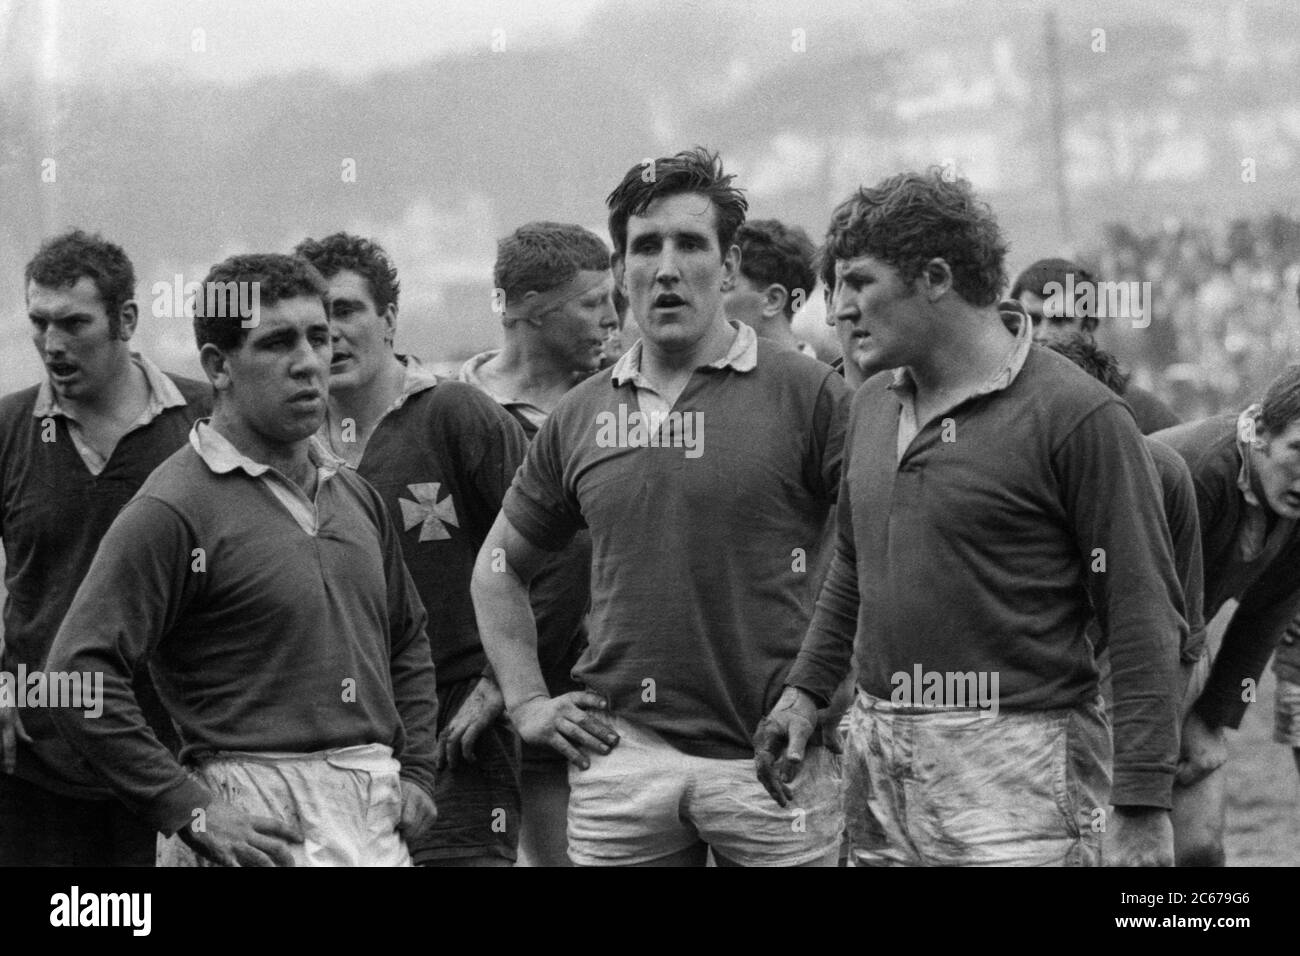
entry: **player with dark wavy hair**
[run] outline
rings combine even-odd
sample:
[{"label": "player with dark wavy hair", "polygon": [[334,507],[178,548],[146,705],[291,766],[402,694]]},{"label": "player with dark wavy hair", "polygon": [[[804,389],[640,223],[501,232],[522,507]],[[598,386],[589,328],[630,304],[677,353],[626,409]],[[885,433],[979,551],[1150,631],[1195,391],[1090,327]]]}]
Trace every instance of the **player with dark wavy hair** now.
[{"label": "player with dark wavy hair", "polygon": [[390,306],[397,307],[400,291],[400,284],[397,271],[386,251],[378,243],[364,237],[338,232],[319,240],[306,238],[295,247],[294,254],[309,261],[326,277],[333,276],[344,270],[354,272],[365,280],[366,287],[379,313],[383,314]]},{"label": "player with dark wavy hair", "polygon": [[[1099,819],[1115,803],[1119,816],[1107,824],[1111,863],[1172,863],[1172,835],[1168,813],[1177,749],[1178,661],[1183,602],[1154,466],[1128,411],[1117,397],[1061,357],[1032,346],[1027,321],[1012,335],[998,306],[1006,248],[996,219],[967,183],[936,170],[900,174],[854,194],[834,218],[826,245],[836,260],[837,296],[852,300],[865,334],[861,359],[886,369],[857,389],[846,439],[835,554],[800,655],[785,680],[786,688],[754,738],[758,776],[778,803],[786,804],[799,777],[805,738],[855,659],[859,677],[846,754],[846,808],[853,854],[859,864],[1096,864],[1102,859]],[[1084,633],[1096,607],[1111,651],[1115,702],[1113,739],[1098,695],[1098,673]]]}]

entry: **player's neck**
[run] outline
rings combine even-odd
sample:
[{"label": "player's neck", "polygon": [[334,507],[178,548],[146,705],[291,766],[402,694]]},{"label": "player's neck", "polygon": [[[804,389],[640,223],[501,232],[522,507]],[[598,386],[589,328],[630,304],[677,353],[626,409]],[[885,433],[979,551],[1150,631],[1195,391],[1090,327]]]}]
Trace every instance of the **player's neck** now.
[{"label": "player's neck", "polygon": [[969,309],[938,322],[932,338],[933,345],[921,360],[908,366],[917,389],[918,398],[936,397],[973,391],[991,378],[1005,363],[1016,342],[1016,338],[1007,331],[995,309]]},{"label": "player's neck", "polygon": [[405,382],[406,368],[393,354],[383,365],[380,371],[368,382],[361,386],[353,388],[341,388],[331,387],[329,395],[330,419],[336,422],[348,417],[354,421],[359,432],[367,433],[401,395]]},{"label": "player's neck", "polygon": [[272,467],[305,489],[312,484],[310,479],[314,471],[309,454],[310,437],[289,443],[275,442],[250,428],[247,423],[231,414],[224,405],[218,402],[209,424],[236,448],[238,452],[254,462]]},{"label": "player's neck", "polygon": [[760,327],[756,329],[757,335],[770,341],[782,348],[791,351],[798,350],[798,341],[792,331],[791,321],[782,316],[771,318],[764,318]]},{"label": "player's neck", "polygon": [[542,408],[546,408],[550,400],[564,394],[582,377],[569,365],[540,343],[520,335],[508,337],[501,351],[487,363],[490,376],[498,382],[502,390],[519,399],[525,400]]},{"label": "player's neck", "polygon": [[651,382],[670,381],[676,378],[689,375],[696,369],[724,358],[740,332],[726,320],[720,309],[715,320],[698,340],[687,348],[676,350],[663,350],[643,334],[641,371]]}]

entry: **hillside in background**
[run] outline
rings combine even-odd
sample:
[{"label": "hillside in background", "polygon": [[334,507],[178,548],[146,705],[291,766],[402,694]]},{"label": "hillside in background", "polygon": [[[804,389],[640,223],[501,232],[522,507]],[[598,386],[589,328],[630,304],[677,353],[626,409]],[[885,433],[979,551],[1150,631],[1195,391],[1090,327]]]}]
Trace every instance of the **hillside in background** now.
[{"label": "hillside in background", "polygon": [[[779,4],[723,5],[678,1],[650,7],[613,2],[593,13],[578,37],[563,43],[471,49],[352,82],[322,70],[215,85],[182,72],[137,71],[68,87],[39,83],[22,58],[40,27],[22,8],[3,36],[0,107],[0,347],[7,388],[36,375],[22,320],[21,267],[43,236],[73,224],[99,229],[123,244],[136,262],[143,305],[154,283],[199,279],[213,261],[234,251],[288,248],[300,238],[345,228],[373,235],[391,248],[404,278],[401,345],[432,358],[453,358],[494,343],[498,334],[487,306],[495,239],[529,218],[564,219],[603,229],[603,197],[628,167],[644,158],[698,142],[720,149],[750,193],[752,215],[787,218],[819,236],[831,204],[853,187],[907,167],[949,161],[992,201],[1012,242],[1012,265],[1095,240],[1105,221],[1151,222],[1170,216],[1216,219],[1268,209],[1297,212],[1292,186],[1300,153],[1300,11],[1283,3],[1152,4],[1149,11],[1114,1],[1061,11],[1057,28],[1071,214],[1068,237],[1058,217],[1051,168],[1046,21],[1040,3],[942,3],[887,6],[867,17],[845,4],[826,4],[794,17]],[[175,367],[195,368],[188,328],[178,319],[146,318],[144,343]],[[1243,158],[1256,161],[1256,181],[1241,182]],[[55,160],[55,182],[40,181],[46,159]],[[1097,28],[1105,29],[1106,50],[1096,50]]]}]

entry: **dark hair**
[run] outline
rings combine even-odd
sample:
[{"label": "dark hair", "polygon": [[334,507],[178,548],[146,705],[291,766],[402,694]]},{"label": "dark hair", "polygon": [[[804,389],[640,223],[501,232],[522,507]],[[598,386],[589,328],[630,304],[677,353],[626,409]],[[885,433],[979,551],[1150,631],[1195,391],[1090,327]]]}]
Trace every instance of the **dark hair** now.
[{"label": "dark hair", "polygon": [[747,221],[738,228],[733,242],[741,248],[740,272],[747,278],[764,287],[774,283],[782,285],[787,291],[785,310],[786,317],[792,319],[795,309],[796,290],[801,290],[800,300],[805,302],[817,281],[812,262],[816,256],[816,249],[807,234],[798,227],[788,227],[776,219]]},{"label": "dark hair", "polygon": [[61,287],[74,285],[82,276],[92,278],[107,316],[111,334],[120,335],[120,315],[123,305],[134,298],[136,280],[132,264],[121,247],[104,239],[98,234],[88,234],[78,228],[45,241],[24,270],[24,286],[33,281],[41,286]]},{"label": "dark hair", "polygon": [[1053,342],[1047,347],[1068,359],[1092,377],[1108,387],[1111,391],[1120,396],[1124,395],[1127,385],[1127,377],[1122,373],[1117,359],[1111,354],[1098,347],[1091,336],[1075,335],[1066,339]]},{"label": "dark hair", "polygon": [[[1063,290],[1067,285],[1067,276],[1072,275],[1076,288],[1082,284],[1095,285],[1095,275],[1083,266],[1064,258],[1046,258],[1034,262],[1017,276],[1012,286],[1010,297],[1018,299],[1023,292],[1028,291],[1047,299],[1050,294],[1047,290],[1048,284],[1057,283]],[[1080,328],[1087,333],[1097,328],[1098,320],[1095,314],[1082,314],[1080,318]]]},{"label": "dark hair", "polygon": [[377,242],[343,232],[337,232],[321,240],[305,239],[295,247],[293,254],[309,261],[324,277],[329,278],[344,270],[355,271],[365,278],[377,313],[383,314],[390,304],[397,305],[400,289],[397,272],[385,250]]},{"label": "dark hair", "polygon": [[834,289],[836,280],[835,270],[836,266],[835,260],[827,245],[823,244],[818,248],[814,262],[814,268],[821,283],[825,290],[830,291]]},{"label": "dark hair", "polygon": [[568,283],[581,271],[604,271],[610,268],[610,252],[606,243],[594,233],[578,225],[538,220],[523,225],[497,243],[497,256],[493,273],[495,286],[504,291],[507,303],[517,302],[527,291],[545,292]]},{"label": "dark hair", "polygon": [[746,215],[748,204],[741,190],[731,185],[734,175],[725,174],[719,155],[700,146],[669,156],[645,161],[632,167],[605,200],[610,211],[608,223],[616,254],[623,255],[626,251],[628,222],[631,216],[642,214],[654,200],[682,193],[698,193],[707,197],[715,208],[720,255],[724,257]]},{"label": "dark hair", "polygon": [[833,290],[836,283],[836,257],[831,245],[831,238],[852,219],[854,208],[853,196],[838,205],[832,212],[830,225],[827,232],[827,238],[818,249],[815,266],[821,281],[826,290]]},{"label": "dark hair", "polygon": [[[242,346],[250,329],[244,327],[238,308],[230,307],[230,294],[240,284],[256,284],[260,306],[273,305],[280,301],[301,297],[318,298],[328,316],[328,285],[317,269],[307,260],[299,257],[277,254],[235,255],[212,267],[195,297],[194,328],[198,348],[210,343],[225,351],[233,351]],[[207,314],[209,302],[215,302],[212,314]]]},{"label": "dark hair", "polygon": [[991,209],[976,198],[967,179],[947,177],[940,167],[933,167],[925,173],[910,172],[894,175],[872,188],[861,187],[835,210],[826,243],[833,260],[845,260],[870,255],[898,269],[902,279],[909,284],[919,277],[927,261],[943,258],[952,272],[954,290],[968,302],[979,307],[995,305],[1006,282],[1004,267],[1006,245]]},{"label": "dark hair", "polygon": [[1262,401],[1262,408],[1259,418],[1259,425],[1271,436],[1278,436],[1294,422],[1300,419],[1300,364],[1290,364],[1269,384]]}]

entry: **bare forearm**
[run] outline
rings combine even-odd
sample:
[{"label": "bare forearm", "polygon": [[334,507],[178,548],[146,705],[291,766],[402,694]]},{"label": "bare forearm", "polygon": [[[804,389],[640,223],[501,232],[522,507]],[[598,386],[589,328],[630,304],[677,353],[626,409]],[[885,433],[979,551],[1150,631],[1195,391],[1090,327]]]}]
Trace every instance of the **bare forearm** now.
[{"label": "bare forearm", "polygon": [[538,661],[536,625],[529,600],[529,589],[508,566],[500,570],[492,569],[492,560],[481,555],[472,580],[472,594],[482,642],[508,710],[531,697],[549,696]]}]

